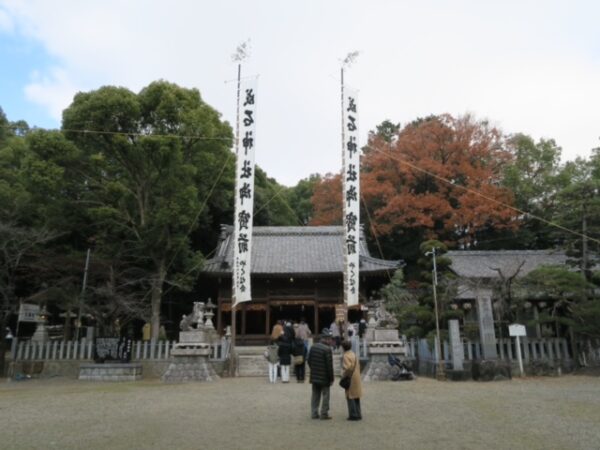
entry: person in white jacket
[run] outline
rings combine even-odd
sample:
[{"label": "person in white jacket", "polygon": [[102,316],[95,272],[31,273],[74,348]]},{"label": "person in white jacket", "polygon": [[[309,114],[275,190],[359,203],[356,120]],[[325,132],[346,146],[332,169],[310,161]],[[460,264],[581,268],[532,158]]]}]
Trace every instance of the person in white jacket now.
[{"label": "person in white jacket", "polygon": [[268,363],[268,367],[269,383],[275,383],[277,379],[277,371],[279,363],[278,349],[278,345],[273,341],[267,348],[264,353],[265,358],[266,358]]}]

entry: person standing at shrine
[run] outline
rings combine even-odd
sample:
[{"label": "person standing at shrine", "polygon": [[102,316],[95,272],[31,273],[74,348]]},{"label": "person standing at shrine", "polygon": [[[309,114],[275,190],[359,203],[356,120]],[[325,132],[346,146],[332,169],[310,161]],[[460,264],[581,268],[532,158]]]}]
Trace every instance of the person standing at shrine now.
[{"label": "person standing at shrine", "polygon": [[349,327],[348,332],[348,339],[351,345],[351,349],[355,354],[358,358],[359,354],[360,341],[357,333],[354,327]]},{"label": "person standing at shrine", "polygon": [[362,317],[359,323],[358,331],[358,335],[361,340],[364,336],[367,328],[367,323],[365,319],[363,318]]},{"label": "person standing at shrine", "polygon": [[344,350],[342,364],[342,377],[350,377],[351,381],[349,388],[345,390],[348,410],[348,420],[353,421],[357,421],[362,419],[362,415],[360,403],[360,399],[362,395],[362,385],[360,373],[360,363],[356,354],[352,351],[350,342],[344,341],[342,344],[342,349]]},{"label": "person standing at shrine", "polygon": [[340,329],[338,325],[337,321],[334,320],[331,324],[329,329],[331,336],[333,339],[333,344],[336,350],[337,350],[340,344],[341,340]]},{"label": "person standing at shrine", "polygon": [[334,379],[333,364],[333,358],[331,346],[331,333],[328,328],[324,328],[321,333],[319,342],[313,345],[309,352],[307,360],[310,370],[310,382],[312,386],[311,403],[311,418],[325,420],[332,419],[329,414],[330,394],[330,387],[333,383]]},{"label": "person standing at shrine", "polygon": [[277,371],[279,363],[279,359],[278,352],[279,348],[276,342],[272,341],[265,351],[264,355],[267,360],[268,364],[269,382],[272,383],[276,383],[277,377]]},{"label": "person standing at shrine", "polygon": [[282,323],[282,321],[278,320],[273,327],[271,335],[271,340],[273,341],[277,341],[284,331]]},{"label": "person standing at shrine", "polygon": [[[297,335],[293,343],[293,356],[294,370],[296,378],[298,383],[304,382],[305,374],[305,370],[306,348],[303,340]],[[294,326],[297,327],[297,325]]]},{"label": "person standing at shrine", "polygon": [[295,334],[292,323],[290,321],[286,321],[283,330],[283,334],[287,340],[291,343],[295,338]]},{"label": "person standing at shrine", "polygon": [[305,318],[302,318],[298,327],[296,331],[296,336],[301,338],[304,342],[304,344],[307,351],[308,349],[309,338],[310,338],[312,334],[312,333],[308,325],[305,320]]},{"label": "person standing at shrine", "polygon": [[285,335],[281,335],[278,341],[278,350],[279,362],[281,369],[281,378],[283,383],[289,383],[290,370],[292,351],[292,342]]}]

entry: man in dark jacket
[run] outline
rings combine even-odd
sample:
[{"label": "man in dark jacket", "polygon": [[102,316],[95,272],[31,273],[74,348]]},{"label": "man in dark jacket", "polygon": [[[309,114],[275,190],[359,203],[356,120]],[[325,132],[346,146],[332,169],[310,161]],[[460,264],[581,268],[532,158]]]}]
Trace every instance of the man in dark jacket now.
[{"label": "man in dark jacket", "polygon": [[[313,345],[309,352],[307,361],[310,369],[310,381],[312,385],[311,410],[312,419],[320,419],[324,420],[331,419],[329,415],[330,387],[333,383],[334,379],[333,364],[333,359],[331,347],[331,332],[326,328],[322,330],[319,342]],[[319,413],[319,405],[321,405],[320,414]]]}]

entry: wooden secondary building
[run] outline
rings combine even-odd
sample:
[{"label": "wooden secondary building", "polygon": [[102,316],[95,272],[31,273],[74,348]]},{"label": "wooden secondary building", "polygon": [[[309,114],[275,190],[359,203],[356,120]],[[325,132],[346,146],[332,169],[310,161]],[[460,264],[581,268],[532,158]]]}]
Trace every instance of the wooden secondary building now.
[{"label": "wooden secondary building", "polygon": [[[343,230],[342,226],[266,227],[255,226],[253,232],[251,272],[252,301],[240,304],[236,312],[236,326],[237,344],[261,344],[267,341],[276,320],[306,321],[313,333],[331,324],[335,317],[335,307],[343,304]],[[221,334],[231,322],[231,294],[233,243],[233,227],[223,225],[215,256],[206,263],[202,273],[201,282],[205,291],[210,292],[218,308],[216,316],[216,327]],[[370,255],[363,232],[361,232],[360,245],[360,305],[348,311],[349,322],[357,321],[362,315],[362,306],[382,285],[388,283],[395,269],[401,266],[401,261],[389,261],[375,258]]]},{"label": "wooden secondary building", "polygon": [[[563,266],[568,268],[568,257],[564,251],[556,249],[545,250],[462,250],[450,251],[444,255],[452,261],[450,268],[458,277],[458,286],[456,296],[450,307],[454,309],[461,308],[465,309],[464,326],[477,324],[476,306],[478,293],[489,292],[492,302],[498,300],[500,286],[504,284],[504,289],[510,289],[510,285],[516,280],[543,266]],[[546,336],[558,336],[556,328],[559,324],[549,325],[539,325],[540,314],[550,310],[554,301],[541,293],[522,303],[522,310],[518,311],[518,321],[527,324],[527,336],[539,338]],[[506,333],[508,324],[495,317],[496,323],[504,327]],[[513,302],[512,307],[517,308],[517,304]],[[537,325],[528,325],[535,322]]]}]

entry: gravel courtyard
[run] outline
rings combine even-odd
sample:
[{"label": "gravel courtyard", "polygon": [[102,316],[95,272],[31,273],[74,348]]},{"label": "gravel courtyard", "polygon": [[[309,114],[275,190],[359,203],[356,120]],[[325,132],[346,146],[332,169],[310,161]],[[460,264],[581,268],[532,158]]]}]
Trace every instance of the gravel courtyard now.
[{"label": "gravel courtyard", "polygon": [[443,382],[422,378],[412,382],[386,382],[365,384],[362,405],[364,420],[360,422],[346,422],[346,408],[342,390],[336,384],[332,389],[332,421],[310,420],[310,385],[297,383],[269,385],[266,380],[255,378],[222,379],[218,382],[166,385],[156,380],[127,383],[98,383],[56,379],[0,383],[0,449],[223,449],[417,449],[600,449],[600,377],[570,375],[557,378],[533,378],[493,383],[459,382]]}]

